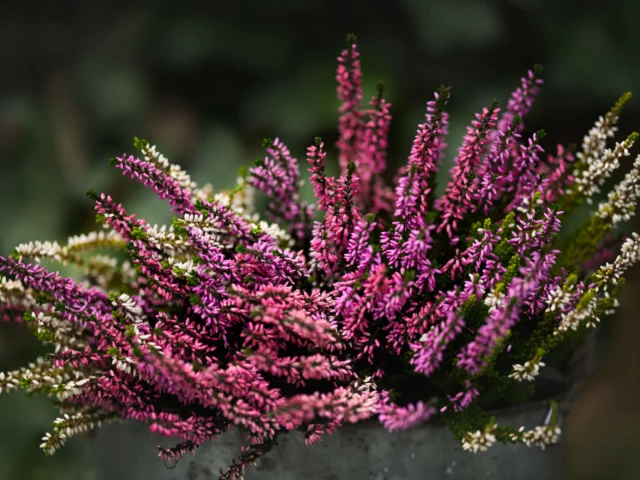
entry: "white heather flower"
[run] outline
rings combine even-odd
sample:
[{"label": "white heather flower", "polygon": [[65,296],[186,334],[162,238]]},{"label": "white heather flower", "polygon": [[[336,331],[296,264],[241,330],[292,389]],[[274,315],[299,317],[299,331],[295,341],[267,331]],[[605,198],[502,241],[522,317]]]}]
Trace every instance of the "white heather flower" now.
[{"label": "white heather flower", "polygon": [[82,386],[78,386],[76,382],[72,380],[66,383],[61,384],[63,390],[57,394],[58,400],[64,400],[73,396],[81,395],[83,392]]},{"label": "white heather flower", "polygon": [[157,166],[170,176],[172,179],[176,180],[180,187],[184,189],[192,190],[197,188],[197,184],[191,180],[191,178],[179,165],[171,164],[164,155],[158,152],[155,145],[148,145],[144,150],[144,156],[145,160]]},{"label": "white heather flower", "polygon": [[489,307],[489,311],[493,311],[501,305],[505,297],[504,293],[500,292],[491,291],[485,298],[484,303]]},{"label": "white heather flower", "polygon": [[210,198],[214,195],[214,191],[213,186],[209,183],[207,183],[200,188],[194,189],[193,194],[196,199],[203,201],[205,201]]},{"label": "white heather flower", "polygon": [[[595,315],[595,310],[599,298],[608,297],[610,287],[617,285],[626,270],[636,263],[640,258],[640,236],[635,233],[623,243],[620,254],[616,258],[613,263],[608,263],[603,266],[593,275],[596,280],[595,285],[592,291],[592,298],[584,305],[580,306],[580,302],[574,309],[566,313],[562,314],[560,324],[554,332],[556,335],[570,330],[575,330],[584,320],[587,327],[593,327],[600,321],[599,317]],[[600,293],[600,297],[595,296]]]},{"label": "white heather flower", "polygon": [[[576,330],[581,323],[588,318],[592,317],[597,303],[597,300],[594,296],[584,308],[580,309],[577,306],[572,310],[567,313],[562,313],[560,323],[554,332],[554,335],[565,332],[569,330]],[[599,322],[599,319],[595,320]]]},{"label": "white heather flower", "polygon": [[110,278],[104,276],[113,271],[118,261],[104,255],[96,255],[86,261],[74,254],[79,251],[108,246],[124,246],[124,240],[117,232],[109,231],[110,232],[101,231],[69,237],[67,245],[62,246],[55,242],[45,241],[47,242],[34,241],[18,245],[16,252],[20,257],[33,259],[37,264],[45,257],[60,262],[65,265],[71,262],[88,265],[84,275],[95,277],[98,284],[106,284]]},{"label": "white heather flower", "polygon": [[46,433],[42,439],[43,443],[39,446],[43,450],[46,455],[51,455],[62,446],[64,445],[67,439],[67,436],[64,432],[60,432],[53,435],[50,433]]},{"label": "white heather flower", "polygon": [[189,259],[183,262],[178,262],[173,258],[169,258],[169,264],[173,266],[172,272],[176,277],[182,276],[179,274],[180,270],[190,272],[195,269],[195,265],[193,260]]},{"label": "white heather flower", "polygon": [[275,223],[268,223],[265,221],[260,221],[257,226],[264,232],[276,240],[279,245],[283,245],[289,247],[293,245],[293,241],[290,236],[288,232],[284,230]]},{"label": "white heather flower", "polygon": [[548,446],[558,443],[559,439],[561,435],[561,430],[559,426],[555,425],[539,426],[534,429],[534,445],[537,446],[543,450]]},{"label": "white heather flower", "polygon": [[62,247],[56,242],[47,241],[43,242],[37,241],[31,241],[29,242],[18,245],[15,250],[17,254],[21,257],[31,258],[35,261],[39,263],[42,258],[51,258],[58,261],[62,261]]},{"label": "white heather flower", "polygon": [[619,222],[629,220],[634,215],[637,202],[640,195],[640,154],[635,160],[633,168],[617,186],[608,194],[608,201],[600,204],[597,215],[605,219],[610,217],[612,226],[616,226]]},{"label": "white heather flower", "polygon": [[124,312],[125,316],[136,323],[140,323],[144,320],[143,315],[142,309],[131,296],[125,293],[121,293],[112,303],[116,307],[121,307]]},{"label": "white heather flower", "polygon": [[627,269],[640,260],[640,237],[637,233],[633,233],[631,237],[624,242],[621,248],[621,252],[612,264],[608,263],[601,267],[594,275],[597,280],[595,290],[597,292],[601,290],[607,292],[609,286],[615,285],[626,271]]},{"label": "white heather flower", "polygon": [[135,362],[132,358],[128,357],[120,357],[114,356],[112,361],[112,365],[114,365],[117,369],[122,371],[130,375],[138,375]]},{"label": "white heather flower", "polygon": [[70,415],[66,413],[61,417],[57,418],[53,423],[54,429],[55,430],[53,435],[50,434],[42,439],[46,442],[40,446],[44,449],[47,443],[51,443],[52,439],[63,433],[66,439],[80,433],[89,431],[101,426],[105,422],[111,422],[121,420],[116,414],[109,412],[101,412],[87,413],[80,412]]},{"label": "white heather flower", "polygon": [[86,260],[86,267],[84,270],[85,281],[92,279],[93,283],[101,287],[106,290],[107,286],[112,279],[116,271],[118,261],[116,258],[103,255],[95,255]]},{"label": "white heather flower", "polygon": [[229,194],[225,192],[219,192],[215,194],[214,195],[213,200],[218,203],[222,206],[228,208],[230,208],[231,204],[231,198]]},{"label": "white heather flower", "polygon": [[204,216],[198,213],[199,214],[184,214],[183,221],[185,227],[190,227],[199,230],[201,233],[203,241],[207,242],[220,248],[226,248],[222,243],[222,235],[227,233],[223,229],[219,228],[214,221],[208,216]]},{"label": "white heather flower", "polygon": [[490,447],[494,445],[496,441],[496,437],[493,433],[498,426],[494,424],[489,426],[482,433],[479,429],[475,432],[466,434],[463,441],[462,446],[464,450],[472,451],[474,453],[487,451]]},{"label": "white heather flower", "polygon": [[92,248],[106,244],[124,244],[124,240],[119,233],[113,230],[93,232],[85,234],[77,235],[69,237],[65,248],[68,250],[82,250]]},{"label": "white heather flower", "polygon": [[613,138],[617,129],[616,124],[618,120],[619,116],[613,112],[609,112],[605,117],[601,116],[594,125],[588,132],[583,139],[582,147],[582,151],[576,154],[581,163],[589,164],[592,158],[600,157],[606,148],[606,142],[608,138]]},{"label": "white heather flower", "polygon": [[147,237],[150,243],[164,251],[166,253],[173,256],[188,252],[191,246],[190,242],[181,236],[176,234],[172,226],[163,225],[160,227],[154,225],[146,230]]},{"label": "white heather flower", "polygon": [[523,380],[532,381],[539,373],[539,368],[546,366],[542,361],[536,359],[528,361],[523,365],[519,364],[513,365],[513,372],[508,376],[519,381],[525,381]]},{"label": "white heather flower", "polygon": [[559,286],[556,286],[555,289],[550,292],[549,293],[546,300],[547,307],[546,312],[552,312],[559,311],[563,310],[565,306],[571,298],[571,294],[567,291],[563,290],[563,288]]},{"label": "white heather flower", "polygon": [[25,289],[22,283],[18,280],[14,280],[8,279],[4,276],[0,276],[0,303],[10,303],[17,306],[22,306],[30,309],[35,304],[35,300],[33,293],[30,289]]},{"label": "white heather flower", "polygon": [[561,435],[561,428],[557,425],[542,425],[536,427],[532,430],[525,430],[524,426],[520,427],[517,433],[511,434],[511,440],[515,442],[520,442],[529,447],[534,445],[544,451],[549,445],[557,444]]},{"label": "white heather flower", "polygon": [[584,194],[587,198],[587,202],[591,203],[591,197],[600,191],[600,187],[611,174],[620,164],[619,159],[630,154],[628,149],[635,143],[635,137],[631,136],[623,142],[616,143],[614,150],[606,149],[603,154],[593,157],[584,171],[575,171],[575,190],[579,193]]}]

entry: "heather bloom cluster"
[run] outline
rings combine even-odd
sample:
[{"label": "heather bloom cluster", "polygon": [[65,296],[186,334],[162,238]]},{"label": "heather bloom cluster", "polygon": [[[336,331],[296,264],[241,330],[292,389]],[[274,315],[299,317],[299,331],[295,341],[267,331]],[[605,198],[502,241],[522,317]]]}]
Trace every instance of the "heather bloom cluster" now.
[{"label": "heather bloom cluster", "polygon": [[[532,430],[497,424],[486,411],[528,401],[553,349],[577,338],[614,311],[626,270],[640,258],[640,236],[621,238],[616,229],[633,215],[640,192],[640,156],[631,170],[575,233],[562,232],[562,222],[580,203],[591,202],[637,140],[637,133],[610,147],[619,115],[630,95],[625,95],[588,132],[578,153],[561,145],[545,156],[543,131],[527,134],[524,123],[542,83],[540,67],[529,71],[502,110],[496,101],[481,109],[471,122],[456,154],[442,197],[436,199],[433,186],[447,151],[450,87],[441,87],[427,103],[405,166],[389,174],[386,163],[391,108],[381,84],[367,105],[363,101],[361,64],[353,36],[338,58],[339,131],[336,155],[319,137],[306,149],[306,161],[315,202],[303,199],[301,165],[281,139],[264,140],[265,155],[241,172],[235,188],[215,193],[210,185],[199,187],[183,169],[173,164],[145,140],[135,139],[136,155],[125,154],[110,161],[112,165],[168,202],[175,216],[171,225],[152,225],[128,211],[111,196],[90,191],[101,230],[72,238],[65,244],[35,241],[18,246],[11,256],[0,258],[0,319],[24,323],[52,352],[24,368],[0,374],[0,391],[22,389],[55,397],[62,412],[40,447],[51,454],[74,435],[113,421],[132,420],[148,424],[151,432],[181,440],[174,447],[157,447],[167,466],[234,426],[246,431],[246,443],[220,479],[241,478],[243,470],[271,449],[281,433],[298,429],[311,444],[347,424],[375,417],[390,431],[411,428],[439,415],[468,451],[485,451],[498,441],[545,447],[558,441],[560,433],[555,405],[546,422]],[[78,275],[68,279],[55,272],[56,263],[78,267]],[[326,159],[335,156],[341,170],[337,179],[326,174]],[[259,194],[268,198],[266,212],[257,212],[253,201]],[[611,255],[595,256],[604,247]]]}]

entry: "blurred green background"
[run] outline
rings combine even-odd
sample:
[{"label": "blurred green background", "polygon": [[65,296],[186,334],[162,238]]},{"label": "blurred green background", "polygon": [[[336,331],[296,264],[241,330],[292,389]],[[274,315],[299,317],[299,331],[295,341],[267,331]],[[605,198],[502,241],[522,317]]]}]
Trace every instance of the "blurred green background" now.
[{"label": "blurred green background", "polygon": [[[83,195],[88,188],[108,192],[132,211],[151,221],[164,221],[170,213],[164,204],[108,167],[107,159],[132,149],[132,136],[146,137],[174,162],[185,166],[199,183],[209,181],[218,188],[231,186],[239,166],[250,162],[260,152],[261,138],[280,136],[301,159],[315,135],[332,144],[336,137],[335,61],[348,32],[358,33],[366,97],[373,95],[375,82],[382,80],[392,105],[391,162],[394,167],[405,161],[417,124],[423,120],[424,104],[440,84],[452,85],[450,145],[457,145],[473,113],[496,98],[503,101],[534,62],[545,65],[545,86],[532,114],[526,121],[528,132],[543,128],[549,133],[542,144],[551,152],[557,142],[579,142],[596,117],[605,112],[621,93],[634,89],[640,79],[640,3],[636,0],[480,0],[318,1],[304,0],[176,2],[6,1],[0,2],[0,186],[0,252],[7,255],[17,243],[35,239],[64,240],[67,235],[90,229],[93,221],[92,203]],[[640,329],[637,312],[640,272],[634,270],[624,292],[619,316],[603,328],[605,348],[598,371],[567,424],[571,479],[640,479],[640,464],[636,453],[640,444]],[[16,393],[0,396],[0,479],[91,479],[90,445],[76,438],[52,458],[43,456],[37,447],[56,415],[46,400]],[[20,325],[0,327],[0,370],[16,368],[42,351]],[[640,129],[640,100],[632,102],[620,121],[621,135]]]}]

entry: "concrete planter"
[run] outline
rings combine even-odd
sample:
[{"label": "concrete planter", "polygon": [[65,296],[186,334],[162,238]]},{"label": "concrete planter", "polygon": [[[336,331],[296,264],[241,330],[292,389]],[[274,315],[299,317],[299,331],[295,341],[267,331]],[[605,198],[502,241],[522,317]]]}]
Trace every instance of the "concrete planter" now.
[{"label": "concrete planter", "polygon": [[[553,446],[545,451],[520,445],[496,445],[487,452],[474,455],[464,451],[444,425],[430,423],[409,431],[389,433],[373,420],[356,425],[346,426],[317,445],[306,447],[297,431],[282,436],[276,447],[260,460],[257,466],[248,466],[245,480],[436,480],[440,479],[463,480],[489,479],[494,480],[553,480],[563,478],[563,445]],[[243,439],[243,433],[235,429],[200,447],[195,456],[186,455],[174,469],[167,469],[157,455],[155,444],[171,445],[166,439],[150,434],[143,425],[110,425],[99,429],[95,443],[97,480],[202,480],[217,479],[219,469],[227,466],[233,457],[237,455]],[[496,413],[498,422],[505,425],[533,427],[542,423],[548,413],[548,403],[527,405],[513,410]]]}]

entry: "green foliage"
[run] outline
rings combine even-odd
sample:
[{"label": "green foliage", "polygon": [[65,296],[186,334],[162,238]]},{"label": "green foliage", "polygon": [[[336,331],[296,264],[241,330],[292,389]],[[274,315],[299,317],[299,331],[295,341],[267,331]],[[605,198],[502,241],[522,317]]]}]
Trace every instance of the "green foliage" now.
[{"label": "green foliage", "polygon": [[521,265],[521,257],[517,254],[513,254],[510,259],[504,277],[503,282],[500,282],[506,287],[511,281],[518,273],[518,271]]},{"label": "green foliage", "polygon": [[189,234],[182,219],[175,216],[172,220],[172,226],[174,230],[175,233],[183,238],[187,238]]},{"label": "green foliage", "polygon": [[453,435],[457,440],[461,441],[466,433],[484,429],[491,422],[491,416],[483,409],[477,405],[471,404],[468,408],[458,412],[445,412],[444,419]]},{"label": "green foliage", "polygon": [[133,143],[134,147],[142,153],[145,153],[149,145],[148,141],[144,139],[136,137],[134,137],[134,141]]},{"label": "green foliage", "polygon": [[146,231],[139,227],[134,227],[131,232],[130,235],[133,239],[140,240],[147,240],[148,236],[146,232]]}]

